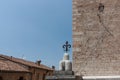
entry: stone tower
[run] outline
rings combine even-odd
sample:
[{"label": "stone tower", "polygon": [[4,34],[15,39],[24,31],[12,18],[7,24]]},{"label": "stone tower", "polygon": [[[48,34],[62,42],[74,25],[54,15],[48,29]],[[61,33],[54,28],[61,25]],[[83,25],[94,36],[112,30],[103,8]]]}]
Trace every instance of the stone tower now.
[{"label": "stone tower", "polygon": [[73,71],[74,71],[76,75],[93,76],[109,76],[120,75],[120,0],[73,0],[73,41]]}]

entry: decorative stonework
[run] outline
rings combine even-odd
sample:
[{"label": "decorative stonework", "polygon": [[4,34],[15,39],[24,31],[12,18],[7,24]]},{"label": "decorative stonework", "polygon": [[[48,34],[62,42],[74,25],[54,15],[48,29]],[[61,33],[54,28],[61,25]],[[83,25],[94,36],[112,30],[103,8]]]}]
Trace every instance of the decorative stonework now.
[{"label": "decorative stonework", "polygon": [[[120,0],[73,0],[73,41],[73,70],[74,70],[76,75],[101,76],[120,75]],[[99,10],[100,4],[101,3],[104,7],[102,11]]]}]

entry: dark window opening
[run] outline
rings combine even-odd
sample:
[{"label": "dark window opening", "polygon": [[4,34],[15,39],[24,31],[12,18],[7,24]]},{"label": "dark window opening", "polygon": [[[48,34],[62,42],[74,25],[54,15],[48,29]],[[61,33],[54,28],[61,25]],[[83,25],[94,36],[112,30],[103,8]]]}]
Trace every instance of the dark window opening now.
[{"label": "dark window opening", "polygon": [[104,10],[104,5],[101,3],[99,3],[99,7],[98,8],[99,12],[103,12]]},{"label": "dark window opening", "polygon": [[45,80],[45,74],[43,74],[43,79],[41,80]]},{"label": "dark window opening", "polygon": [[0,80],[4,80],[3,79],[0,75]]},{"label": "dark window opening", "polygon": [[24,78],[22,77],[20,77],[19,80],[24,80]]}]

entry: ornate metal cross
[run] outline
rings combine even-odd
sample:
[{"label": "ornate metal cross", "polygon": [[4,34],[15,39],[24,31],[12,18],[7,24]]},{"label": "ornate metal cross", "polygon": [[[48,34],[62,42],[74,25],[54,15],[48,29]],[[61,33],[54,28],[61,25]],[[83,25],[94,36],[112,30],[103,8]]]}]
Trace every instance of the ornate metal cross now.
[{"label": "ornate metal cross", "polygon": [[71,46],[68,42],[67,40],[66,42],[63,46],[64,51],[67,52],[70,50],[68,49],[72,47]]}]

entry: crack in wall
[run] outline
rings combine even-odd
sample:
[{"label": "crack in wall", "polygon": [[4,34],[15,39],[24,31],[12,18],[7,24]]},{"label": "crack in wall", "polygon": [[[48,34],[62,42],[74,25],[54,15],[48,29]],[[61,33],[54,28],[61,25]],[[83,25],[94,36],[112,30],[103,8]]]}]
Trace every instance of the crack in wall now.
[{"label": "crack in wall", "polygon": [[101,16],[100,13],[97,14],[99,21],[104,28],[106,32],[108,32],[110,36],[111,34],[112,38],[114,36],[104,24],[102,18],[101,20]]},{"label": "crack in wall", "polygon": [[[92,53],[96,53],[97,49],[101,49],[102,51],[102,48],[100,48],[101,43],[103,43],[104,39],[107,35],[106,36],[106,32],[111,36],[113,37],[114,36],[104,24],[103,20],[101,16],[101,12],[102,14],[104,10],[104,4],[103,6],[100,2],[100,6],[98,7],[99,13],[97,14],[99,21],[104,28],[104,29],[100,35],[100,36],[97,37],[97,41],[98,40],[94,46],[91,50],[89,49],[90,47],[86,45],[89,45],[89,42],[90,38],[87,39],[84,47],[86,47],[86,50],[83,52],[86,53],[90,50],[90,52],[87,57],[84,61],[82,65],[82,67],[84,67],[87,65],[88,61],[90,61],[91,57],[89,56],[93,55],[96,59],[97,58],[101,55],[99,54],[94,54]],[[84,69],[85,68],[81,69],[81,73],[85,72],[84,71]]]}]

